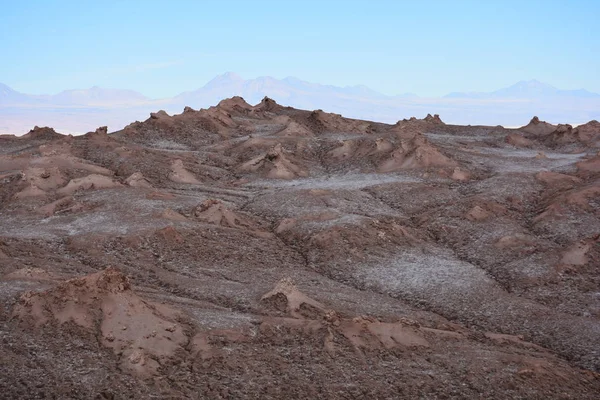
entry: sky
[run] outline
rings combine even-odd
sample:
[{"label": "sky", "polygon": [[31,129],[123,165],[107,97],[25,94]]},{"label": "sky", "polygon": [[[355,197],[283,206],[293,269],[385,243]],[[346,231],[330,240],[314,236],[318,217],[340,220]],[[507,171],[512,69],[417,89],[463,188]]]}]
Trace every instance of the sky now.
[{"label": "sky", "polygon": [[170,97],[183,91],[197,89],[218,74],[232,71],[247,79],[262,76],[281,78],[292,76],[311,82],[341,86],[362,84],[388,95],[412,92],[424,96],[441,96],[454,91],[492,91],[523,80],[536,79],[562,89],[586,89],[600,94],[600,1],[509,0],[497,1],[377,1],[327,0],[229,1],[86,1],[26,1],[0,0],[0,81],[18,91],[33,94],[53,94],[65,89],[86,88],[97,85],[102,87],[132,89],[154,98]]}]

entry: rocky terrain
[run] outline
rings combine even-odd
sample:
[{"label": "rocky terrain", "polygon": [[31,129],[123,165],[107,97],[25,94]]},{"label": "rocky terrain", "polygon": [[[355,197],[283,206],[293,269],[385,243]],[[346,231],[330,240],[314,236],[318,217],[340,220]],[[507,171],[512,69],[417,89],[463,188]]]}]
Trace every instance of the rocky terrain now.
[{"label": "rocky terrain", "polygon": [[576,127],[550,124],[535,118],[524,128],[446,125],[437,115],[386,124],[345,118],[336,114],[287,108],[268,98],[253,106],[236,96],[205,110],[186,109],[172,117],[162,110],[109,135],[105,127],[81,136],[62,135],[50,128],[35,128],[22,137],[0,135],[0,395],[7,399],[119,399],[123,398],[302,399],[466,399],[598,399],[600,393],[600,124],[596,120]]}]

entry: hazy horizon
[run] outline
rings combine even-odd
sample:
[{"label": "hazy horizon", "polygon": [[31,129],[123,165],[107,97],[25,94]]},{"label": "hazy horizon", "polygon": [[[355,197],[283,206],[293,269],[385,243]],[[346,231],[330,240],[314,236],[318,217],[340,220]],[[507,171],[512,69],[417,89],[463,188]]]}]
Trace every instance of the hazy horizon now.
[{"label": "hazy horizon", "polygon": [[9,87],[0,86],[0,133],[24,134],[34,125],[53,127],[64,133],[81,134],[93,130],[99,126],[107,125],[110,131],[117,131],[133,121],[147,119],[150,113],[162,109],[171,114],[180,114],[186,105],[196,109],[213,106],[223,99],[234,96],[242,96],[249,104],[256,104],[265,96],[271,97],[281,104],[307,110],[320,109],[341,114],[347,117],[390,123],[413,116],[421,118],[428,114],[439,114],[446,123],[464,125],[502,125],[508,127],[523,126],[535,115],[552,123],[567,123],[576,125],[600,118],[600,94],[577,90],[573,91],[560,89],[536,80],[518,82],[510,86],[489,92],[454,92],[442,97],[422,97],[412,94],[387,96],[364,86],[353,86],[341,87],[310,82],[294,77],[279,79],[271,77],[261,77],[257,79],[244,79],[235,73],[225,73],[215,77],[200,87],[183,92],[169,98],[151,99],[135,91],[95,87],[78,90],[67,90],[51,95],[31,95],[12,91]]},{"label": "hazy horizon", "polygon": [[[491,93],[508,88],[502,87],[487,92],[483,91],[473,91],[456,88],[458,89],[438,96],[423,96],[416,92],[404,92],[389,94],[378,91],[366,85],[360,83],[342,86],[335,85],[322,82],[315,82],[306,80],[301,77],[294,76],[276,77],[278,76],[261,75],[250,77],[245,77],[233,71],[226,71],[217,75],[203,84],[197,87],[191,87],[181,92],[175,92],[163,97],[153,97],[148,95],[142,91],[129,87],[109,87],[98,85],[94,85],[87,87],[71,87],[59,89],[57,92],[39,93],[24,92],[17,90],[12,86],[6,82],[0,81],[0,85],[4,85],[19,93],[35,96],[55,96],[67,92],[83,92],[97,89],[135,92],[145,97],[149,100],[156,100],[167,99],[178,96],[183,93],[201,89],[210,84],[214,81],[223,77],[232,77],[246,81],[268,80],[270,79],[282,81],[288,81],[292,80],[310,84],[347,89],[364,89],[372,91],[382,96],[390,97],[399,96],[414,96],[426,98],[437,98],[450,97],[457,93],[468,95],[484,93]],[[521,84],[536,84],[553,87],[555,89],[570,91],[583,91],[600,96],[600,94],[589,90],[585,88],[558,88],[550,82],[542,82],[537,79],[534,78],[530,79],[522,79],[512,83],[509,87]]]}]

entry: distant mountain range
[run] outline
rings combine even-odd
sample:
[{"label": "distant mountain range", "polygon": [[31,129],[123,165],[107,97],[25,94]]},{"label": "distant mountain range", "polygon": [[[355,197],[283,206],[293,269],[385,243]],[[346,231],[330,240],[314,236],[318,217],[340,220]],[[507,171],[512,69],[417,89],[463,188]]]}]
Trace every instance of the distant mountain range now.
[{"label": "distant mountain range", "polygon": [[31,95],[20,93],[5,85],[0,83],[0,106],[34,105],[45,106],[43,105],[54,106],[58,105],[65,106],[107,106],[135,104],[149,101],[150,99],[139,93],[132,90],[114,89],[107,89],[96,86],[89,89],[75,90],[66,90],[54,95]]},{"label": "distant mountain range", "polygon": [[282,104],[305,109],[321,109],[351,117],[393,123],[400,119],[415,116],[421,117],[429,113],[438,113],[447,123],[478,124],[513,126],[524,125],[534,114],[547,121],[577,124],[600,118],[600,95],[586,90],[562,90],[535,80],[519,82],[509,87],[486,93],[477,92],[473,93],[454,92],[440,98],[424,98],[410,92],[390,97],[364,86],[340,87],[307,82],[293,77],[282,79],[263,77],[248,80],[229,72],[216,77],[200,88],[165,99],[151,99],[136,91],[95,87],[79,90],[66,90],[54,95],[31,95],[18,92],[0,82],[0,133],[25,133],[34,125],[48,125],[67,133],[84,133],[102,125],[108,125],[111,131],[118,130],[132,121],[145,119],[150,112],[163,109],[170,113],[180,113],[184,107],[205,108],[216,104],[222,99],[236,95],[243,96],[250,104],[258,103],[265,95]]},{"label": "distant mountain range", "polygon": [[472,92],[468,93],[458,92],[453,92],[443,97],[448,98],[472,98],[476,99],[495,98],[533,99],[569,97],[580,98],[599,98],[600,94],[594,93],[583,89],[575,90],[564,90],[558,89],[548,84],[540,82],[536,80],[521,81],[509,87],[490,92]]},{"label": "distant mountain range", "polygon": [[[27,104],[44,105],[103,106],[118,105],[138,105],[150,102],[156,103],[194,105],[206,106],[215,104],[224,98],[238,95],[243,97],[250,103],[258,102],[266,95],[284,103],[288,99],[300,99],[305,102],[317,98],[350,98],[355,99],[384,98],[388,97],[363,85],[340,87],[311,83],[292,77],[279,80],[271,77],[259,77],[255,79],[245,80],[235,73],[229,72],[214,78],[201,88],[191,91],[184,92],[171,98],[152,100],[140,93],[132,90],[114,89],[107,89],[96,86],[89,89],[66,90],[54,95],[30,95],[17,92],[5,85],[0,83],[0,105],[6,105],[15,106]],[[414,94],[407,93],[395,97],[418,97]]]}]

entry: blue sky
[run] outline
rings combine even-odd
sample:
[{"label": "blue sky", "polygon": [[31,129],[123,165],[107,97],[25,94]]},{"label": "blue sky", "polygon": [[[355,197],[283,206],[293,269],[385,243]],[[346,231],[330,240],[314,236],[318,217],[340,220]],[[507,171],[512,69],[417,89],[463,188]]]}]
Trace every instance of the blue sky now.
[{"label": "blue sky", "polygon": [[267,75],[279,78],[294,76],[309,81],[340,86],[362,84],[387,94],[414,92],[424,96],[438,96],[454,91],[489,91],[510,85],[520,80],[537,79],[563,89],[586,89],[600,93],[600,1],[399,1],[281,1],[28,1],[0,0],[0,81],[22,92],[39,94],[94,86],[134,89],[152,97],[165,97],[200,87],[217,74],[232,70],[246,79]]}]

